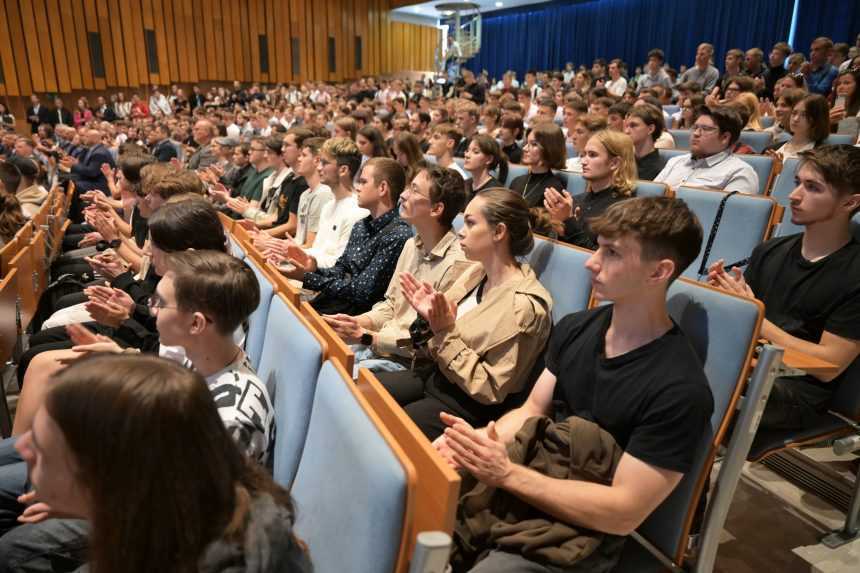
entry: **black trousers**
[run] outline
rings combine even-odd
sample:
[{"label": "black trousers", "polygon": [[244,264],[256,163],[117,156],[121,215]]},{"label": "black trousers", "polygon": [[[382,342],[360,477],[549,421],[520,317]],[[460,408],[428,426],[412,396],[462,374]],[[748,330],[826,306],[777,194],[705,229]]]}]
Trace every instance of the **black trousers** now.
[{"label": "black trousers", "polygon": [[810,382],[807,377],[782,377],[776,379],[772,389],[760,423],[760,429],[787,430],[801,429],[813,425],[816,421],[826,410],[832,395],[831,390]]},{"label": "black trousers", "polygon": [[434,364],[424,368],[395,372],[376,372],[377,377],[386,389],[427,437],[432,441],[441,435],[447,426],[440,420],[440,413],[444,412],[460,417],[474,427],[482,427],[499,417],[522,402],[522,394],[512,395],[500,405],[485,405],[476,401],[458,386],[447,379]]}]

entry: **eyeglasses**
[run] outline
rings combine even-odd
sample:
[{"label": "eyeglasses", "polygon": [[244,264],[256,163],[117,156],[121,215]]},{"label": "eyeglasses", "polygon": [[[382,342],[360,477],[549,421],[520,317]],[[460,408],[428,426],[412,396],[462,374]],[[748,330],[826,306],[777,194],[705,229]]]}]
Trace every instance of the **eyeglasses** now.
[{"label": "eyeglasses", "polygon": [[703,133],[711,133],[716,132],[719,128],[716,126],[708,126],[696,124],[691,127],[691,132],[699,131]]},{"label": "eyeglasses", "polygon": [[541,144],[535,141],[526,141],[523,145],[523,149],[530,147],[532,147],[536,149],[542,149],[542,148]]},{"label": "eyeglasses", "polygon": [[170,306],[166,305],[163,299],[157,294],[153,294],[148,297],[146,302],[150,312],[150,314],[154,316],[158,310],[167,308],[176,309],[179,307],[175,306]]}]

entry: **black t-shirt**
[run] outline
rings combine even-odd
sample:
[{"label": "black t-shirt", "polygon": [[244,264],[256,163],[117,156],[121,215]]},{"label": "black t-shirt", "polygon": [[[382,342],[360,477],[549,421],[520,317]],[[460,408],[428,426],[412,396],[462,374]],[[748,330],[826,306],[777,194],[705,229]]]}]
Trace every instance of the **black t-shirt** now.
[{"label": "black t-shirt", "polygon": [[594,422],[610,433],[625,452],[650,465],[672,471],[684,473],[690,470],[699,443],[713,410],[713,398],[699,359],[684,334],[676,325],[661,337],[625,354],[609,359],[604,356],[605,336],[612,317],[612,304],[568,315],[553,330],[546,355],[546,368],[557,377],[554,395],[557,420],[574,415]]},{"label": "black t-shirt", "polygon": [[[853,340],[860,340],[860,244],[854,238],[840,249],[821,260],[811,262],[803,258],[801,250],[803,233],[769,240],[754,249],[744,276],[755,296],[765,304],[765,318],[789,334],[810,342],[819,343],[824,331]],[[860,359],[856,359],[836,380],[822,385],[831,389],[846,379],[860,384]],[[819,383],[814,377],[806,376],[810,382]]]},{"label": "black t-shirt", "polygon": [[296,214],[301,196],[308,189],[308,185],[304,177],[299,176],[297,177],[289,176],[282,184],[280,193],[278,197],[278,217],[274,226],[282,225],[288,222],[290,213]]},{"label": "black t-shirt", "polygon": [[667,161],[667,159],[660,156],[658,149],[653,149],[651,153],[647,154],[641,158],[637,157],[636,159],[638,175],[638,179],[643,180],[653,181],[656,176],[661,172]]},{"label": "black t-shirt", "polygon": [[574,210],[579,206],[581,213],[578,219],[571,217],[564,222],[564,233],[560,239],[564,242],[592,250],[597,250],[597,236],[590,230],[589,219],[600,216],[613,204],[629,197],[618,192],[618,190],[613,186],[595,193],[589,192],[573,196]]},{"label": "black t-shirt", "polygon": [[131,235],[138,247],[142,248],[148,236],[148,220],[141,215],[138,206],[135,206],[133,210],[130,223],[131,231]]},{"label": "black t-shirt", "polygon": [[559,191],[566,189],[566,182],[551,171],[545,173],[533,174],[529,173],[515,178],[509,187],[511,190],[524,197],[530,207],[544,207],[544,193],[546,188],[552,187]]}]

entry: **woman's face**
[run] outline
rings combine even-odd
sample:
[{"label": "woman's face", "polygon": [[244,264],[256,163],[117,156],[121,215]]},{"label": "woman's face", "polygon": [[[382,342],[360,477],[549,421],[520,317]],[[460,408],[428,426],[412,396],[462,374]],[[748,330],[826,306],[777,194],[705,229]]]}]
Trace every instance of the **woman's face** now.
[{"label": "woman's face", "polygon": [[794,136],[807,137],[811,127],[807,116],[804,102],[798,102],[792,111],[790,117],[790,128]]},{"label": "woman's face", "polygon": [[356,144],[361,154],[367,157],[372,157],[373,150],[373,146],[369,139],[359,133],[356,138]]},{"label": "woman's face", "polygon": [[32,428],[19,438],[15,446],[27,465],[30,479],[40,501],[46,503],[56,512],[85,518],[89,517],[89,492],[80,480],[80,471],[75,457],[68,445],[62,431],[43,405],[35,415]]},{"label": "woman's face", "polygon": [[688,98],[683,100],[681,108],[683,120],[689,124],[692,124],[693,114],[693,106],[691,100]]},{"label": "woman's face", "polygon": [[494,253],[497,243],[504,238],[499,231],[498,225],[490,225],[483,213],[486,200],[481,197],[475,197],[467,206],[464,212],[464,223],[458,234],[461,247],[467,259],[474,261],[485,261]]},{"label": "woman's face", "polygon": [[537,167],[545,164],[544,151],[541,145],[537,140],[533,131],[529,133],[529,134],[523,148],[522,159],[522,163],[531,167]]},{"label": "woman's face", "polygon": [[856,91],[857,87],[856,79],[852,73],[846,73],[839,77],[837,81],[836,89],[837,96],[846,98],[847,99],[853,96]]},{"label": "woman's face", "polygon": [[476,142],[472,141],[467,148],[464,159],[464,167],[467,171],[474,172],[482,172],[488,168],[493,159],[490,155],[484,154]]},{"label": "woman's face", "polygon": [[740,86],[735,82],[730,82],[726,88],[725,93],[725,99],[729,101],[734,100],[741,92]]},{"label": "woman's face", "polygon": [[775,109],[776,117],[780,124],[784,127],[788,126],[790,122],[792,107],[783,97],[778,97]]}]

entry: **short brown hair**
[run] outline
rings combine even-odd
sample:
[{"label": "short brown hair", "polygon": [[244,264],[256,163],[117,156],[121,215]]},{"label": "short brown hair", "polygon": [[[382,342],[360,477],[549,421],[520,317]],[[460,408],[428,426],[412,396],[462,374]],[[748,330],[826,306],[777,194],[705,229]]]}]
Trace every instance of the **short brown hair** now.
[{"label": "short brown hair", "polygon": [[431,180],[430,199],[432,203],[443,203],[443,213],[439,220],[439,224],[446,229],[450,229],[457,214],[463,210],[466,200],[465,183],[461,174],[455,170],[435,165],[429,165],[417,172],[425,171]]},{"label": "short brown hair", "polygon": [[[801,153],[798,171],[803,167],[809,165],[821,175],[827,184],[833,188],[839,196],[860,194],[860,148],[850,145],[840,144],[842,145],[824,145]],[[852,216],[860,212],[860,206],[852,211]]]},{"label": "short brown hair", "polygon": [[175,174],[179,170],[171,164],[164,162],[155,162],[142,167],[140,173],[140,185],[138,193],[141,196],[146,196],[152,191],[156,184],[169,175]]},{"label": "short brown hair", "polygon": [[701,246],[703,235],[702,227],[695,215],[683,200],[666,197],[639,197],[618,202],[609,207],[602,216],[589,220],[590,227],[595,234],[609,238],[614,238],[629,234],[637,238],[641,245],[642,258],[649,260],[671,259],[675,265],[674,272],[669,282],[678,277],[698,256]]},{"label": "short brown hair", "polygon": [[175,195],[190,193],[200,195],[204,195],[204,187],[202,182],[198,176],[193,172],[189,170],[181,170],[174,173],[166,175],[159,181],[153,185],[151,192],[155,193],[166,200]]},{"label": "short brown hair", "polygon": [[233,334],[258,306],[260,299],[260,290],[258,281],[254,273],[245,262],[226,253],[208,250],[187,250],[173,253],[169,257],[168,268],[174,275],[174,286],[177,305],[180,309],[190,312],[200,312],[210,319],[219,333],[225,335]]},{"label": "short brown hair", "polygon": [[362,169],[370,166],[374,168],[374,183],[378,185],[385,181],[389,187],[389,197],[393,205],[396,206],[406,183],[406,174],[404,168],[396,160],[386,157],[375,157],[366,161]]},{"label": "short brown hair", "polygon": [[640,119],[648,126],[654,126],[654,130],[651,135],[652,141],[656,142],[661,135],[664,129],[664,117],[662,111],[653,105],[645,104],[631,107],[627,113],[627,117],[635,117]]},{"label": "short brown hair", "polygon": [[449,123],[439,123],[432,129],[432,133],[439,133],[448,138],[453,140],[455,148],[463,137],[462,131],[453,124]]}]

